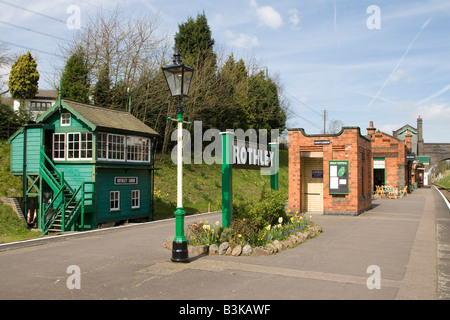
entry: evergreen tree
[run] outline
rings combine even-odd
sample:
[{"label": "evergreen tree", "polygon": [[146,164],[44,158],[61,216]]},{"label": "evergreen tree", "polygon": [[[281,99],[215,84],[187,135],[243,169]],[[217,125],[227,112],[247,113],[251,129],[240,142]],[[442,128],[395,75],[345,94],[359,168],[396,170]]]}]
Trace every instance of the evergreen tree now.
[{"label": "evergreen tree", "polygon": [[243,107],[247,102],[247,96],[248,78],[245,64],[241,58],[238,62],[236,62],[232,53],[218,73],[218,90],[220,90],[221,102],[219,126],[219,129],[223,130],[237,128],[244,128],[243,123],[245,123],[246,115]]},{"label": "evergreen tree", "polygon": [[24,106],[25,99],[30,99],[34,97],[38,91],[38,83],[40,76],[37,70],[37,64],[29,51],[27,53],[20,56],[17,60],[12,66],[9,78],[9,83],[8,83],[11,96],[15,99],[18,99],[20,102],[20,110],[22,110]]},{"label": "evergreen tree", "polygon": [[266,78],[263,71],[249,77],[248,101],[245,112],[246,112],[248,117],[247,124],[249,127],[257,129],[278,129],[282,132],[285,128],[285,123],[287,118],[285,110],[281,107],[279,98],[278,87],[274,81],[270,78]]},{"label": "evergreen tree", "polygon": [[62,97],[71,100],[83,103],[89,103],[89,83],[88,74],[89,74],[83,50],[80,47],[67,61],[61,79]]},{"label": "evergreen tree", "polygon": [[198,68],[202,66],[206,63],[210,64],[214,69],[216,66],[216,56],[213,51],[213,47],[215,42],[212,37],[212,33],[206,18],[205,13],[199,14],[195,20],[191,17],[189,17],[187,22],[179,25],[179,30],[174,39],[175,41],[175,46],[180,52],[186,64],[190,64]]},{"label": "evergreen tree", "polygon": [[221,99],[217,91],[216,64],[216,56],[213,50],[214,40],[211,36],[212,34],[204,13],[198,15],[196,19],[189,18],[187,22],[179,25],[179,30],[175,37],[175,47],[181,52],[183,63],[194,68],[194,76],[192,80],[189,95],[190,99],[182,100],[185,107],[185,114],[187,119],[198,120],[202,121],[204,130],[209,128],[218,127],[219,120],[218,115]]},{"label": "evergreen tree", "polygon": [[97,82],[94,89],[94,105],[102,107],[110,107],[112,102],[111,91],[111,85],[109,67],[107,64],[101,68],[100,71]]}]

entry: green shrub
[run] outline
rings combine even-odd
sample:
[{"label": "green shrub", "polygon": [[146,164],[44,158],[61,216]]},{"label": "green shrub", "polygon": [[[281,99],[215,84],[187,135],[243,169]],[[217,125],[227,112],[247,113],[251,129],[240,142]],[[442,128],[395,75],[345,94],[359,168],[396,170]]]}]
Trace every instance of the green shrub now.
[{"label": "green shrub", "polygon": [[249,220],[249,219],[244,218],[242,219],[234,219],[231,224],[231,228],[234,232],[233,231],[233,236],[229,241],[231,246],[233,247],[239,244],[243,246],[246,244],[252,243],[258,233],[258,228],[256,223]]},{"label": "green shrub", "polygon": [[263,191],[259,199],[255,199],[235,200],[233,204],[233,215],[235,219],[248,219],[256,223],[258,229],[263,229],[265,226],[275,224],[280,217],[287,218],[287,215],[285,210],[287,198],[285,194],[279,191],[270,190],[268,191]]},{"label": "green shrub", "polygon": [[234,230],[230,228],[224,228],[219,238],[220,242],[228,242],[233,238],[234,234]]}]

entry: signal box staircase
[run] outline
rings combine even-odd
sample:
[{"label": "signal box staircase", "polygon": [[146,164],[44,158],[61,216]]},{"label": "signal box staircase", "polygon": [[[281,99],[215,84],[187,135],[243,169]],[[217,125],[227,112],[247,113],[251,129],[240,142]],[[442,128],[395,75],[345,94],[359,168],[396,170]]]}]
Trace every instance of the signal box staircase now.
[{"label": "signal box staircase", "polygon": [[52,189],[53,193],[52,199],[46,204],[42,204],[41,217],[41,226],[43,235],[52,232],[58,233],[73,230],[77,221],[81,218],[80,226],[84,226],[84,214],[94,212],[94,182],[83,182],[77,190],[73,190],[64,179],[64,173],[60,172],[44,152],[44,148],[41,148],[40,154],[41,158],[39,170],[39,175],[48,185]]}]

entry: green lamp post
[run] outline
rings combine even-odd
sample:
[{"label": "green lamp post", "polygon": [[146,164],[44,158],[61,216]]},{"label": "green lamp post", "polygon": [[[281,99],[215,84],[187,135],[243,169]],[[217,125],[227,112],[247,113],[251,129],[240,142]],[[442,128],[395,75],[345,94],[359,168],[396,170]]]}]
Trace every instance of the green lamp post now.
[{"label": "green lamp post", "polygon": [[172,97],[177,97],[177,105],[176,109],[177,117],[177,187],[177,207],[175,211],[176,235],[173,241],[172,252],[172,256],[171,260],[174,262],[188,262],[188,255],[187,242],[184,233],[184,221],[185,213],[182,201],[182,184],[183,180],[182,175],[182,133],[183,115],[184,109],[181,103],[183,97],[188,95],[194,69],[183,64],[178,50],[176,50],[172,64],[162,67],[163,72],[169,88]]}]

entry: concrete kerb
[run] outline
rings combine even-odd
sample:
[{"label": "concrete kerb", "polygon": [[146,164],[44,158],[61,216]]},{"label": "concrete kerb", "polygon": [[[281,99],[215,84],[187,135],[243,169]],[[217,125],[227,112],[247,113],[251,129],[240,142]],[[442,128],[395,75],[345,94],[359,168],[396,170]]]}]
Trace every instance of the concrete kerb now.
[{"label": "concrete kerb", "polygon": [[[32,239],[0,244],[0,252],[10,250],[42,245],[54,242],[63,241],[72,239],[76,238],[80,238],[122,231],[122,230],[130,228],[141,228],[153,224],[168,222],[176,219],[174,218],[170,218],[168,219],[158,220],[154,221],[138,223],[129,224],[125,225],[93,230],[78,232],[68,232],[63,234],[51,236],[45,236],[42,238]],[[197,217],[221,213],[221,211],[214,212],[210,212],[186,216],[186,218]]]}]

